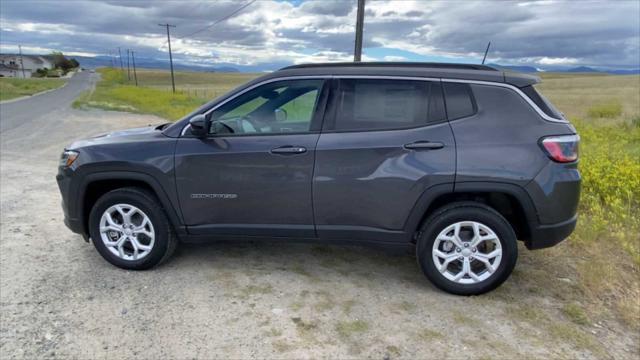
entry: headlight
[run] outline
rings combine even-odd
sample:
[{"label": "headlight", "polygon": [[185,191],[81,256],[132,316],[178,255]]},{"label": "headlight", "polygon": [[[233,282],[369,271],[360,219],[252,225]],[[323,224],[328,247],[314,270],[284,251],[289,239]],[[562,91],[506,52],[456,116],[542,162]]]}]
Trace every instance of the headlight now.
[{"label": "headlight", "polygon": [[66,150],[62,153],[59,165],[62,167],[70,167],[78,157],[79,155],[80,154],[76,151],[70,150]]}]

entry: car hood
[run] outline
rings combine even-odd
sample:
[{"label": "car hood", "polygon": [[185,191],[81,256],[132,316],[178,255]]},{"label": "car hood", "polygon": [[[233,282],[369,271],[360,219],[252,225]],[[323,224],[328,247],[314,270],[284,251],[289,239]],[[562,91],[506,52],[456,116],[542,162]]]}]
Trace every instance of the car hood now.
[{"label": "car hood", "polygon": [[70,150],[89,146],[113,143],[129,142],[150,140],[159,136],[163,136],[160,129],[162,126],[153,125],[155,126],[151,126],[121,130],[106,133],[89,138],[76,141],[66,148]]}]

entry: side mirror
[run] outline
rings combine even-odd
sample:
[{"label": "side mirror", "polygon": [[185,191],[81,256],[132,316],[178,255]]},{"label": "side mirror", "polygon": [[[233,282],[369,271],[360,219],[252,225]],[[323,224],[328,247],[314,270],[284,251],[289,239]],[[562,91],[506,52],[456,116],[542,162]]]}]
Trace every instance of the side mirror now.
[{"label": "side mirror", "polygon": [[189,121],[191,128],[191,132],[194,136],[199,137],[204,137],[208,134],[209,122],[204,114],[199,114],[192,117]]}]

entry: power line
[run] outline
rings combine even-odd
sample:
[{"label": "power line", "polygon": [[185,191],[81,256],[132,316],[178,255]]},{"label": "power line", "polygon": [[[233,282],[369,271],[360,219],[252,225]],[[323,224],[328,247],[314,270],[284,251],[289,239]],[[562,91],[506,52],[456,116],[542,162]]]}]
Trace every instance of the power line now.
[{"label": "power line", "polygon": [[358,0],[357,16],[356,23],[355,45],[354,52],[354,62],[360,62],[361,60],[363,37],[364,14],[365,0]]},{"label": "power line", "polygon": [[175,38],[179,39],[183,39],[187,37],[190,37],[194,35],[204,31],[230,18],[238,13],[258,0],[253,0],[248,3],[242,6],[231,13],[200,29],[191,33],[178,37]]},{"label": "power line", "polygon": [[175,84],[174,73],[172,57],[171,45],[169,28],[171,27],[175,28],[177,26],[166,23],[167,24],[157,24],[160,26],[166,27],[167,37],[168,46],[169,50],[170,62],[171,73],[172,87],[173,93],[175,93]]}]

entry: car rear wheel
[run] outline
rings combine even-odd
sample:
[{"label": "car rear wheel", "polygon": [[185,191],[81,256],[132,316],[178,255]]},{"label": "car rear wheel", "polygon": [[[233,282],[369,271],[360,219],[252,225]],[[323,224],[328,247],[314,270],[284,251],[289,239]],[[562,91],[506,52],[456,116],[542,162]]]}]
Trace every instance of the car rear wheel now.
[{"label": "car rear wheel", "polygon": [[123,188],[111,191],[102,196],[96,203],[91,212],[89,222],[92,241],[99,253],[110,263],[123,269],[138,270],[148,269],[159,264],[171,256],[177,245],[177,239],[161,206],[153,194],[142,189],[134,188]]},{"label": "car rear wheel", "polygon": [[507,220],[495,210],[483,204],[472,202],[461,202],[446,206],[438,210],[425,221],[416,251],[419,264],[427,277],[440,289],[457,295],[476,295],[492,290],[504,282],[512,272],[517,259],[517,246],[515,233]]}]

